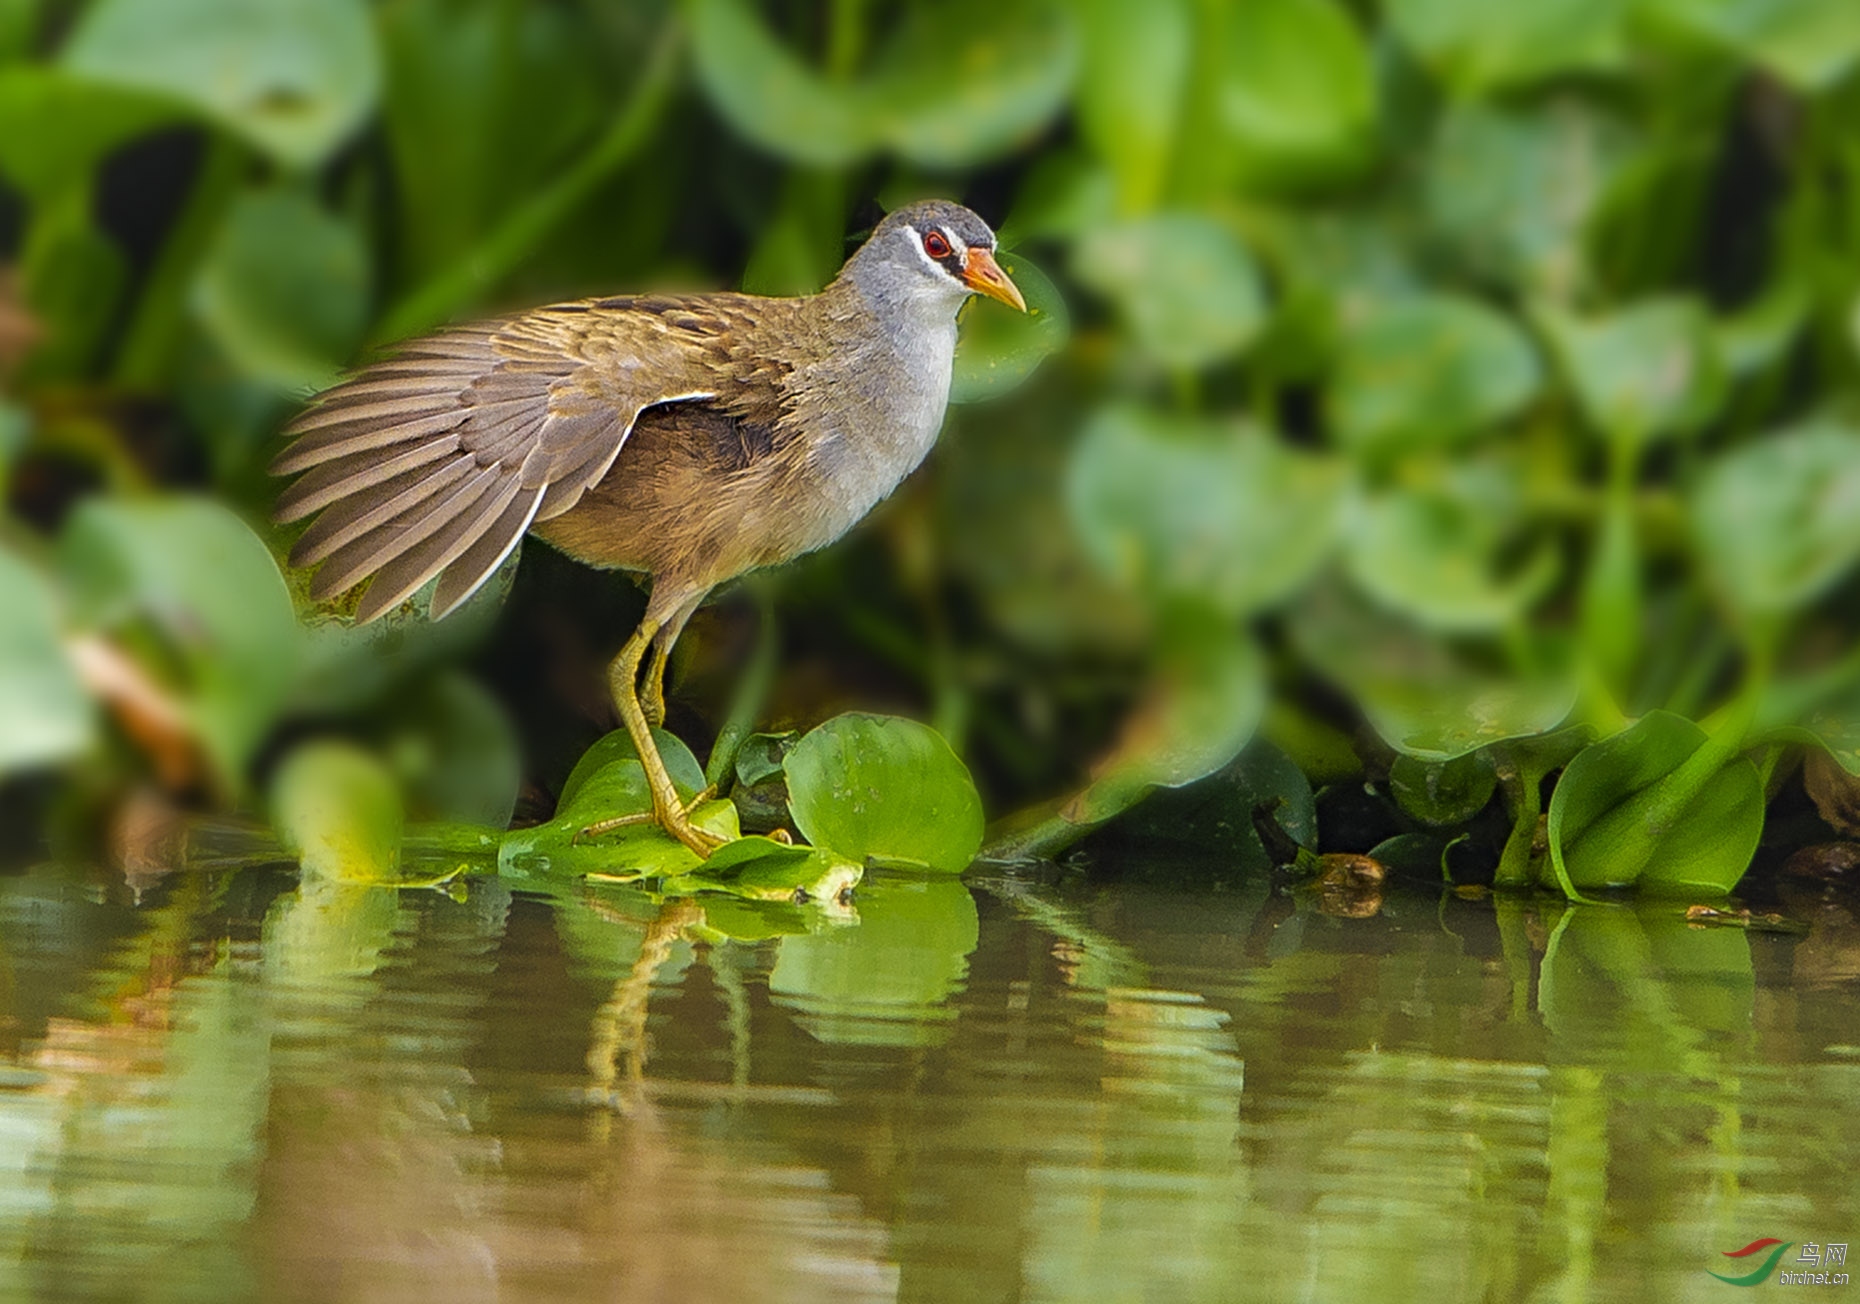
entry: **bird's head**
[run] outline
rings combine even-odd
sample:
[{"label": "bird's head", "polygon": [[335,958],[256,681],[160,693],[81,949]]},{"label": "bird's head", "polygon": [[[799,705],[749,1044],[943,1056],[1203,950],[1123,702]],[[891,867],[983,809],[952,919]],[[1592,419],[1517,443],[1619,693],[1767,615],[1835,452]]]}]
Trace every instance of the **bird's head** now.
[{"label": "bird's head", "polygon": [[849,264],[848,270],[859,280],[885,281],[923,295],[949,299],[955,305],[971,294],[983,294],[1025,312],[1025,299],[995,260],[996,237],[986,223],[970,209],[946,200],[928,200],[905,205],[887,214]]}]

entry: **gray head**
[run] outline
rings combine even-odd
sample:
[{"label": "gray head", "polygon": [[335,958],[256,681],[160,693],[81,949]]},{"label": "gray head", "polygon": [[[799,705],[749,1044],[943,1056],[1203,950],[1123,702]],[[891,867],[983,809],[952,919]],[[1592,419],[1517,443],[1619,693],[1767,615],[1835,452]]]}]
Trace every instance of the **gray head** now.
[{"label": "gray head", "polygon": [[903,206],[886,215],[841,273],[877,302],[918,304],[952,314],[972,292],[988,295],[1025,312],[1024,299],[995,262],[996,236],[981,218],[963,206],[944,200],[925,200]]}]

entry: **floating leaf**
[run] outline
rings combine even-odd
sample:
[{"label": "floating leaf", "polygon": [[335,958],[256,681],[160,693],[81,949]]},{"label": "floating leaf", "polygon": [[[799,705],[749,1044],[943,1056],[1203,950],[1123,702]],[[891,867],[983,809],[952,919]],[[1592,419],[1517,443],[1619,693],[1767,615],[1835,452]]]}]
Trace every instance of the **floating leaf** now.
[{"label": "floating leaf", "polygon": [[1019,254],[1001,253],[998,262],[1020,290],[1029,308],[1027,313],[975,296],[963,312],[949,395],[951,403],[967,403],[1000,396],[1014,389],[1031,374],[1042,360],[1064,347],[1070,331],[1069,312],[1055,285],[1032,263]]},{"label": "floating leaf", "polygon": [[394,883],[398,877],[404,817],[400,790],[392,774],[380,760],[352,744],[335,741],[313,741],[296,747],[278,768],[271,782],[269,804],[272,823],[284,847],[297,857],[306,874],[353,883]]},{"label": "floating leaf", "polygon": [[46,578],[4,545],[0,543],[0,610],[6,613],[0,624],[0,778],[18,770],[62,760],[85,749],[92,742],[95,712],[63,644],[56,598]]},{"label": "floating leaf", "polygon": [[1762,831],[1765,804],[1762,784],[1753,764],[1739,756],[1709,774],[1688,801],[1671,801],[1672,789],[1664,784],[1705,745],[1707,736],[1698,725],[1664,710],[1647,714],[1626,731],[1585,748],[1563,770],[1550,804],[1548,832],[1552,860],[1577,889],[1636,884],[1644,889],[1724,894],[1734,887],[1750,863]]},{"label": "floating leaf", "polygon": [[1357,452],[1389,454],[1454,444],[1520,412],[1541,390],[1542,370],[1529,339],[1506,316],[1472,299],[1431,293],[1375,304],[1344,328],[1326,395],[1326,414],[1332,435],[1341,445]]},{"label": "floating leaf", "polygon": [[1136,341],[1166,367],[1197,369],[1242,351],[1257,335],[1267,319],[1264,294],[1252,255],[1228,227],[1195,213],[1173,212],[1133,222],[1092,227],[1074,246],[1071,267],[1074,277],[1116,304]]},{"label": "floating leaf", "polygon": [[298,647],[297,628],[284,582],[268,550],[245,523],[224,506],[201,499],[175,498],[136,501],[88,500],[70,515],[59,544],[59,558],[78,625],[124,635],[158,682],[169,683],[227,787],[239,786],[246,762],[272,727],[292,688]]},{"label": "floating leaf", "polygon": [[1819,422],[1791,428],[1724,454],[1715,460],[1695,491],[1690,509],[1694,543],[1717,590],[1737,611],[1749,615],[1790,612],[1812,602],[1846,576],[1860,556],[1860,433],[1843,425]]},{"label": "floating leaf", "polygon": [[248,192],[233,205],[200,270],[195,289],[195,310],[221,350],[246,374],[285,390],[317,390],[330,384],[359,341],[366,323],[369,273],[367,252],[356,229],[325,211],[309,194],[290,189]]},{"label": "floating leaf", "polygon": [[1346,464],[1293,450],[1261,429],[1181,420],[1130,407],[1113,407],[1092,419],[1073,457],[1067,484],[1068,507],[1080,538],[1098,567],[1132,592],[1165,599],[1192,600],[1234,617],[1271,607],[1303,586],[1335,545],[1351,484]]},{"label": "floating leaf", "polygon": [[968,867],[981,843],[983,824],[981,803],[966,767],[937,733],[922,724],[900,718],[851,713],[830,720],[809,732],[786,758],[790,805],[796,825],[809,842],[860,864],[875,859],[916,863],[949,873]]},{"label": "floating leaf", "polygon": [[660,890],[667,895],[685,895],[703,892],[719,892],[749,900],[804,903],[808,901],[843,902],[863,876],[863,866],[846,861],[825,848],[791,846],[765,837],[743,837],[722,847],[691,872],[664,881]]},{"label": "floating leaf", "polygon": [[1479,750],[1445,762],[1426,762],[1409,755],[1398,756],[1390,768],[1390,790],[1400,808],[1418,821],[1441,828],[1462,824],[1483,810],[1493,795],[1497,781],[1496,769],[1487,753]]},{"label": "floating leaf", "polygon": [[[575,784],[573,797],[560,802],[555,818],[544,824],[508,832],[499,846],[499,873],[520,877],[561,878],[596,873],[616,879],[649,879],[675,876],[697,868],[701,858],[650,820],[651,791],[639,760],[629,758],[610,760]],[[741,834],[734,806],[726,800],[709,800],[689,813],[694,826],[720,837],[733,840]],[[628,816],[643,818],[594,838],[583,838],[583,830],[601,821]],[[679,760],[680,772],[688,767]]]},{"label": "floating leaf", "polygon": [[871,879],[860,891],[859,925],[785,938],[767,982],[771,997],[797,1012],[802,1027],[830,1044],[911,1046],[938,1044],[946,1035],[955,1013],[944,1003],[960,988],[979,937],[979,919],[973,896],[960,882],[947,879],[908,879],[889,874]]},{"label": "floating leaf", "polygon": [[163,94],[192,107],[253,142],[288,167],[307,169],[323,161],[359,127],[374,103],[380,80],[379,59],[367,7],[359,0],[105,0],[87,8],[61,56],[67,69],[106,83]]}]

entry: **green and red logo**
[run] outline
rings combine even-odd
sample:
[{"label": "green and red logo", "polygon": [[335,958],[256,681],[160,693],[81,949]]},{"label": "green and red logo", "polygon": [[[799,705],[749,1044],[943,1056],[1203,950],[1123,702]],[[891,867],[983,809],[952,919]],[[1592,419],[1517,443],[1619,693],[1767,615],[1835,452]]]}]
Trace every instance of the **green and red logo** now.
[{"label": "green and red logo", "polygon": [[1744,1275],[1733,1276],[1707,1271],[1714,1277],[1729,1284],[1742,1287],[1752,1287],[1764,1282],[1776,1268],[1778,1263],[1793,1243],[1781,1241],[1772,1237],[1765,1237],[1752,1242],[1740,1249],[1721,1252],[1723,1256],[1732,1259],[1748,1260],[1765,1251],[1770,1251],[1761,1265]]}]

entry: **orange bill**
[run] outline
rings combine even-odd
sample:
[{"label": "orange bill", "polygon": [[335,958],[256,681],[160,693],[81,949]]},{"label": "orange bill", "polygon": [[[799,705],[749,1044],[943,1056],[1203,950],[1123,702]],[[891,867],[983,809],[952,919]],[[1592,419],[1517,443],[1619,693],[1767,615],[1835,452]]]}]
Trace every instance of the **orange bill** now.
[{"label": "orange bill", "polygon": [[972,247],[967,253],[962,276],[963,281],[976,292],[995,299],[1023,312],[1027,311],[1025,300],[1018,289],[1002,270],[989,250]]}]

